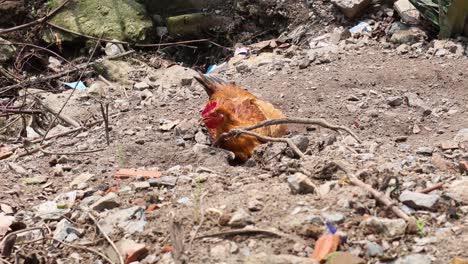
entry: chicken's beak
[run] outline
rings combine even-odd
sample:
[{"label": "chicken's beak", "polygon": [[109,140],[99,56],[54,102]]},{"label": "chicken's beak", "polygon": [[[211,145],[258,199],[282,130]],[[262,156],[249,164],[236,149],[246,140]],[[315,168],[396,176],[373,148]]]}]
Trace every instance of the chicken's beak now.
[{"label": "chicken's beak", "polygon": [[206,123],[204,122],[208,119],[205,117],[201,117],[198,122],[199,125],[202,125]]}]

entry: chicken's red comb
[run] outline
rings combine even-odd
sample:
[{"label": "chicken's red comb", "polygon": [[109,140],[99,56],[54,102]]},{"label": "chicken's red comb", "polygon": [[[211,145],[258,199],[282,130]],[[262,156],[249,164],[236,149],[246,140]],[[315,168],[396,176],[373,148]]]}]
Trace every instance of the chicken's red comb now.
[{"label": "chicken's red comb", "polygon": [[202,116],[204,116],[208,114],[210,112],[217,106],[217,102],[215,101],[209,101],[206,105],[202,112]]}]

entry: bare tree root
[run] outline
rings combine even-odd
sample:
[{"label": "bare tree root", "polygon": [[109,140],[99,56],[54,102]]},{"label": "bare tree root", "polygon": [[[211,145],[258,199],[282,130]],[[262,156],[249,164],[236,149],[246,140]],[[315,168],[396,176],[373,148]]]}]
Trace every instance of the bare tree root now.
[{"label": "bare tree root", "polygon": [[221,134],[219,138],[213,143],[213,146],[218,146],[220,142],[228,138],[237,136],[241,134],[245,134],[250,135],[256,137],[261,140],[269,142],[283,142],[288,144],[295,154],[301,158],[305,157],[303,152],[293,143],[291,139],[287,138],[278,138],[265,136],[251,131],[262,127],[281,124],[288,124],[292,123],[299,124],[304,124],[317,125],[336,131],[344,131],[351,135],[356,141],[360,143],[362,142],[356,134],[347,127],[334,125],[329,123],[323,119],[292,118],[280,118],[278,119],[272,119],[261,122],[251,126],[232,129],[226,133]]},{"label": "bare tree root", "polygon": [[[413,222],[416,221],[399,208],[393,200],[389,197],[383,193],[376,190],[369,185],[360,180],[356,175],[352,174],[346,166],[339,162],[333,162],[333,164],[347,175],[349,181],[354,185],[360,187],[373,195],[373,197],[379,201],[392,210],[393,213],[407,222]],[[361,171],[358,175],[364,172],[365,171]]]},{"label": "bare tree root", "polygon": [[290,124],[288,123],[297,124],[301,124],[316,125],[336,131],[344,131],[351,135],[355,139],[360,143],[362,142],[356,134],[348,128],[344,126],[340,126],[331,124],[326,121],[327,120],[321,119],[296,118],[281,118],[277,119],[272,119],[264,121],[252,126],[240,128],[248,131],[267,126],[282,124]]}]

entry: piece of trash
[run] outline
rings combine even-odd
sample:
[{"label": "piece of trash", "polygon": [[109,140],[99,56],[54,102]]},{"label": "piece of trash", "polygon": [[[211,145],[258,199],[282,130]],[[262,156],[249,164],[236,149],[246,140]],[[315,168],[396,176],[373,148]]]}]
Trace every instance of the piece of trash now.
[{"label": "piece of trash", "polygon": [[146,214],[150,213],[155,210],[159,208],[157,204],[150,204],[146,209],[144,212]]},{"label": "piece of trash", "polygon": [[4,203],[0,204],[0,208],[4,213],[8,215],[9,214],[14,214],[14,211],[12,207],[6,204],[2,204]]},{"label": "piece of trash", "polygon": [[183,204],[187,204],[190,203],[190,198],[187,197],[183,197],[179,199],[178,198],[177,203]]},{"label": "piece of trash", "polygon": [[171,245],[166,245],[162,247],[161,250],[162,253],[167,253],[172,251],[173,250],[173,246]]},{"label": "piece of trash", "polygon": [[121,179],[133,177],[155,178],[157,178],[161,177],[162,173],[158,171],[153,171],[134,169],[119,169],[114,175],[115,180],[116,179]]},{"label": "piece of trash", "polygon": [[82,81],[79,81],[75,82],[64,82],[64,85],[68,86],[70,88],[77,90],[85,90],[87,88],[83,82]]},{"label": "piece of trash", "polygon": [[234,56],[241,55],[248,55],[249,52],[248,48],[244,47],[239,47],[235,49]]},{"label": "piece of trash", "polygon": [[112,186],[108,188],[105,192],[105,194],[108,194],[109,193],[118,191],[120,188],[119,186]]},{"label": "piece of trash", "polygon": [[0,160],[5,159],[11,156],[13,153],[12,151],[8,151],[4,152],[1,152],[0,155]]},{"label": "piece of trash", "polygon": [[208,67],[206,71],[206,75],[207,74],[213,71],[213,70],[221,68],[227,65],[227,63],[225,62],[222,63],[218,65],[219,64],[213,64]]},{"label": "piece of trash", "polygon": [[326,220],[326,224],[328,229],[331,234],[335,234],[337,230],[336,228],[331,222],[327,221]]},{"label": "piece of trash", "polygon": [[370,26],[367,22],[361,21],[356,26],[352,27],[349,31],[354,34],[357,33],[361,33],[373,31],[372,30]]},{"label": "piece of trash", "polygon": [[331,253],[335,252],[337,249],[340,242],[340,238],[338,235],[334,234],[328,234],[319,238],[316,243],[315,246],[314,250],[310,258],[314,259],[318,261],[322,261],[324,259]]},{"label": "piece of trash", "polygon": [[12,216],[8,216],[3,213],[0,213],[0,237],[2,237],[8,232],[11,225],[15,219],[16,218]]}]

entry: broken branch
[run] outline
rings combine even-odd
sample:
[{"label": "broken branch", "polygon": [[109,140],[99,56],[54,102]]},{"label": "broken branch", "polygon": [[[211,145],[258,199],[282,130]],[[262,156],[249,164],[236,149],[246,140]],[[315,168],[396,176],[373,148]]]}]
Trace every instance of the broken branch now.
[{"label": "broken branch", "polygon": [[110,238],[103,230],[96,218],[93,216],[91,212],[88,213],[89,218],[93,221],[99,230],[100,232],[108,242],[114,250],[118,257],[120,262],[120,264],[125,264],[125,262],[117,247],[113,241]]},{"label": "broken branch", "polygon": [[0,31],[0,35],[8,33],[26,28],[39,24],[45,21],[56,13],[64,7],[67,3],[71,1],[72,0],[65,0],[59,4],[56,8],[46,15],[45,16],[28,23],[10,28],[9,29],[5,29]]},{"label": "broken branch", "polygon": [[373,195],[373,197],[385,205],[392,210],[394,214],[403,219],[407,222],[413,222],[414,220],[397,206],[395,204],[392,199],[383,193],[376,190],[371,186],[367,184],[362,181],[355,175],[350,172],[344,165],[339,162],[332,162],[335,166],[346,174],[350,182],[354,185],[362,188]]},{"label": "broken branch", "polygon": [[88,251],[97,255],[101,257],[106,261],[109,263],[114,264],[114,262],[108,258],[108,257],[101,253],[93,249],[87,247],[76,245],[70,244],[56,239],[52,237],[50,237],[50,239],[63,245],[69,247],[86,251]]},{"label": "broken branch", "polygon": [[53,80],[70,74],[83,69],[87,68],[88,66],[92,66],[102,61],[107,59],[110,60],[120,58],[126,56],[135,52],[134,50],[132,50],[113,56],[107,56],[97,60],[93,62],[90,62],[89,65],[86,63],[75,66],[74,68],[57,74],[51,75],[45,77],[39,78],[32,80],[27,80],[20,83],[4,87],[0,89],[0,94],[8,91],[14,89],[20,88],[34,84],[37,84]]},{"label": "broken branch", "polygon": [[41,152],[48,155],[80,155],[85,154],[98,152],[106,150],[104,149],[106,148],[102,148],[98,149],[88,150],[83,151],[67,152],[49,152],[42,149],[40,149],[40,153]]},{"label": "broken branch", "polygon": [[213,237],[225,236],[246,235],[264,235],[280,237],[291,239],[291,240],[302,243],[307,244],[303,239],[296,237],[291,236],[287,234],[281,233],[281,232],[264,229],[250,228],[245,228],[243,229],[239,229],[220,232],[195,237],[195,239],[199,239]]}]

